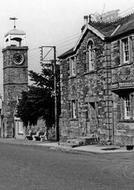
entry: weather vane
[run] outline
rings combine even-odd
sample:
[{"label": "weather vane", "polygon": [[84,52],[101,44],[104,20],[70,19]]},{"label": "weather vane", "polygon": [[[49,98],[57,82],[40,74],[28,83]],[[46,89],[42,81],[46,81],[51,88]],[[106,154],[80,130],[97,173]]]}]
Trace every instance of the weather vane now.
[{"label": "weather vane", "polygon": [[14,17],[10,17],[9,19],[14,21],[14,28],[16,28],[16,20],[19,18]]}]

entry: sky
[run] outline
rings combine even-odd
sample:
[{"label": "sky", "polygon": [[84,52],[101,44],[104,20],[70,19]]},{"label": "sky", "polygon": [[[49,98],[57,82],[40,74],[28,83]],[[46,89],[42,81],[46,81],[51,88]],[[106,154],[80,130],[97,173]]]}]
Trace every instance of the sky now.
[{"label": "sky", "polygon": [[55,45],[57,50],[57,55],[59,55],[74,45],[78,39],[80,34],[81,28],[84,23],[83,17],[86,15],[97,13],[101,14],[111,10],[119,9],[124,14],[130,11],[134,11],[134,0],[0,0],[0,61],[0,92],[2,95],[2,85],[3,77],[2,79],[3,73],[2,75],[3,70],[2,55],[1,51],[3,47],[4,35],[6,33],[13,28],[13,22],[8,18],[13,17],[17,17],[18,19],[16,24],[17,28],[25,31],[27,36],[27,44],[29,48],[28,57],[29,70],[33,70],[39,73],[40,69],[39,52],[39,47],[43,45]]}]

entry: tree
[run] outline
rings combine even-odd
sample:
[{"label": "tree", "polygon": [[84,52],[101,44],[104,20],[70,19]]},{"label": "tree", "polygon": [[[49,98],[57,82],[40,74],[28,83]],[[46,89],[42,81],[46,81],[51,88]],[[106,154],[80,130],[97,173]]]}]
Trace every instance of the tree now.
[{"label": "tree", "polygon": [[[32,85],[28,87],[28,91],[24,91],[23,90],[21,99],[19,101],[17,108],[17,116],[20,117],[25,125],[26,126],[27,126],[29,122],[30,125],[36,125],[39,118],[43,118],[45,120],[47,128],[51,128],[54,123],[54,78],[53,69],[49,69],[42,65],[41,73],[37,73],[33,71],[29,71],[30,80],[34,83]],[[59,77],[60,79],[59,72],[59,66],[56,67],[57,83],[57,96],[58,103],[57,101],[58,107],[58,116],[60,113],[60,103],[59,84]]]}]

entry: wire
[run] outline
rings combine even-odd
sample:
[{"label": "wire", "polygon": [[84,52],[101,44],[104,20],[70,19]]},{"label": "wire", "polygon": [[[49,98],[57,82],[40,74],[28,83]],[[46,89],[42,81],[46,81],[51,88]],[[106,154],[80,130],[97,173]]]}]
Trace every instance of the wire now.
[{"label": "wire", "polygon": [[71,41],[73,42],[69,42],[61,46],[58,46],[56,47],[61,49],[63,47],[67,47],[65,46],[71,45],[76,43],[76,41]]},{"label": "wire", "polygon": [[[55,42],[56,46],[62,45],[63,44],[67,44],[71,42],[68,41],[71,41],[79,37],[81,35],[79,34],[74,34],[76,35],[71,35],[71,36],[64,38],[66,39],[62,41],[62,39],[59,43],[59,41]],[[33,48],[29,49],[30,52],[34,50],[39,50],[38,46],[37,48]],[[61,47],[63,46],[59,46]],[[68,43],[66,43],[66,42],[67,42]]]},{"label": "wire", "polygon": [[72,38],[71,38],[59,43],[56,43],[56,45],[59,45],[69,41],[70,40],[72,40],[77,38],[81,35],[80,34],[76,36]]},{"label": "wire", "polygon": [[77,33],[72,35],[65,37],[67,38],[60,39],[60,41],[59,40],[54,43],[60,42],[62,42],[66,41],[66,39],[69,39],[79,35],[79,33]]}]

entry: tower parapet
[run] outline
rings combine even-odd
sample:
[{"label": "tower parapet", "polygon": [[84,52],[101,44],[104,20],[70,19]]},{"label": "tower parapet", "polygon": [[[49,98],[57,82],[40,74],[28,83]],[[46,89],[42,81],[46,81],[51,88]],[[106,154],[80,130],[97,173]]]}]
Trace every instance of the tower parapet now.
[{"label": "tower parapet", "polygon": [[26,46],[26,33],[23,31],[15,28],[11,30],[5,34],[4,39],[4,47],[11,46]]}]

